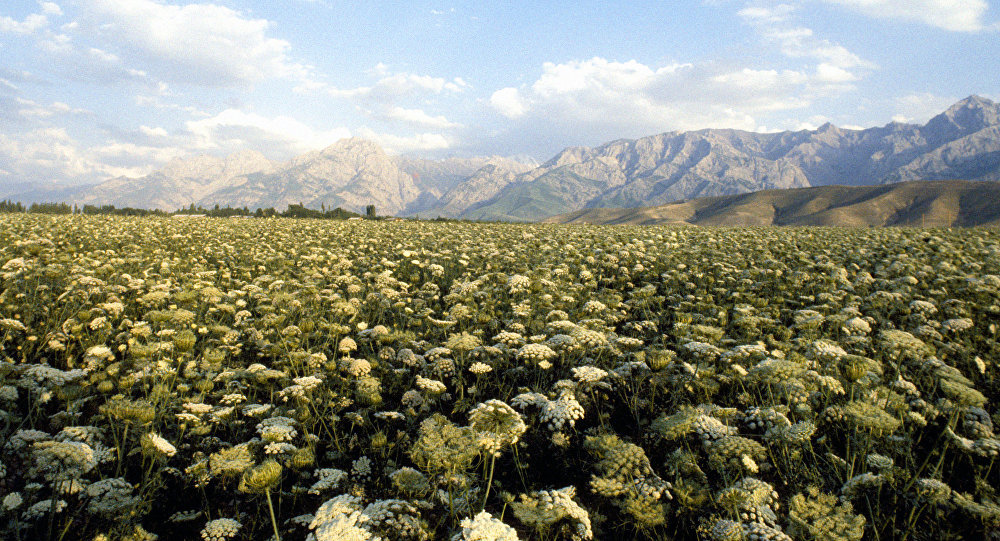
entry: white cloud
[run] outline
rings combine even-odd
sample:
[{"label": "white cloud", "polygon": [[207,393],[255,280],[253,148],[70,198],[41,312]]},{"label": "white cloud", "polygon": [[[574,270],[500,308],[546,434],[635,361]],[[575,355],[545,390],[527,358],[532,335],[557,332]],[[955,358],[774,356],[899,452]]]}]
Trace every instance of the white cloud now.
[{"label": "white cloud", "polygon": [[510,118],[516,118],[524,115],[527,111],[528,107],[517,88],[508,87],[496,91],[491,95],[490,104],[503,115]]},{"label": "white cloud", "polygon": [[452,91],[460,91],[460,87],[455,82],[447,81],[443,78],[409,73],[396,73],[380,79],[375,88],[382,89],[388,93],[395,95],[404,95],[416,90],[429,91],[435,93],[440,93],[446,89]]},{"label": "white cloud", "polygon": [[[721,84],[741,91],[773,94],[775,90],[780,89],[790,90],[809,81],[809,77],[804,73],[793,70],[759,70],[744,68],[744,69],[721,74],[711,78],[712,82]],[[769,109],[774,107],[765,107]]]},{"label": "white cloud", "polygon": [[462,127],[461,125],[450,121],[445,117],[440,115],[436,116],[432,116],[420,109],[409,109],[397,106],[394,106],[387,109],[379,115],[387,119],[398,121],[411,125],[428,127],[438,129],[450,129]]},{"label": "white cloud", "polygon": [[[352,133],[346,128],[319,130],[290,117],[268,117],[236,109],[228,109],[209,118],[187,122],[183,142],[178,144],[185,148],[225,153],[249,149],[264,150],[273,159],[286,159],[307,152],[322,149],[344,138],[351,137]],[[376,142],[390,153],[443,150],[452,147],[449,137],[436,133],[419,133],[411,135],[378,132],[367,127],[356,129],[356,135]],[[416,117],[420,115],[410,111],[402,114]],[[440,122],[434,117],[429,117],[432,124]]]},{"label": "white cloud", "polygon": [[[777,44],[784,55],[793,58],[809,58],[817,60],[826,65],[826,69],[834,67],[844,71],[859,68],[874,68],[875,66],[842,46],[825,39],[816,37],[811,29],[793,24],[795,7],[785,4],[772,8],[747,8],[740,11],[739,15],[747,22],[756,28],[765,39]],[[858,76],[848,73],[839,73],[838,78],[845,79],[849,76],[853,78]]]},{"label": "white cloud", "polygon": [[56,101],[48,105],[40,104],[32,100],[18,97],[15,101],[21,106],[18,112],[21,116],[39,118],[48,118],[59,115],[68,114],[89,114],[87,110],[72,107],[65,103]]},{"label": "white cloud", "polygon": [[78,31],[88,38],[96,40],[127,64],[135,66],[157,78],[171,82],[211,86],[227,86],[254,83],[273,78],[291,78],[300,80],[308,77],[308,68],[291,60],[288,55],[290,43],[266,35],[271,24],[266,20],[248,18],[227,7],[211,4],[168,5],[149,0],[96,0],[81,4],[82,19]]},{"label": "white cloud", "polygon": [[410,97],[421,94],[440,94],[446,91],[453,93],[461,92],[469,85],[461,78],[457,77],[451,80],[443,78],[404,72],[390,73],[384,64],[379,64],[370,73],[379,77],[372,84],[350,88],[337,88],[322,82],[311,80],[305,81],[296,87],[296,91],[304,93],[319,91],[323,91],[334,97],[350,99],[361,99],[383,103],[392,103],[402,98]]},{"label": "white cloud", "polygon": [[859,80],[858,76],[843,68],[829,63],[823,62],[816,67],[816,75],[818,80],[827,83],[847,83]]},{"label": "white cloud", "polygon": [[186,129],[193,138],[191,145],[195,148],[206,150],[220,150],[226,152],[249,149],[267,149],[271,154],[289,157],[301,153],[322,148],[351,135],[347,128],[336,128],[328,130],[317,130],[293,118],[282,116],[270,118],[257,114],[234,109],[227,109],[216,115],[205,119],[186,122]]},{"label": "white cloud", "polygon": [[982,30],[986,25],[983,20],[989,8],[988,3],[984,0],[824,0],[828,2],[843,5],[872,17],[909,20],[919,22],[945,30],[963,32],[976,32]]},{"label": "white cloud", "polygon": [[787,21],[795,9],[794,6],[787,4],[781,4],[774,6],[749,6],[737,12],[742,18],[773,24]]},{"label": "white cloud", "polygon": [[0,167],[21,179],[38,183],[53,182],[91,182],[124,173],[125,169],[104,163],[87,151],[62,128],[42,128],[19,134],[0,134]]},{"label": "white cloud", "polygon": [[22,21],[18,21],[7,16],[0,16],[0,32],[4,32],[24,35],[31,34],[40,29],[48,26],[48,18],[41,14],[30,14]]},{"label": "white cloud", "polygon": [[63,11],[59,5],[53,2],[40,2],[40,5],[44,14],[48,15],[59,16],[63,15]]},{"label": "white cloud", "polygon": [[162,164],[186,154],[185,150],[174,147],[162,147],[139,145],[128,142],[111,142],[94,148],[92,152],[99,157],[106,159],[125,159],[143,164],[144,175],[151,171],[153,164]]},{"label": "white cloud", "polygon": [[408,152],[445,150],[451,147],[449,140],[441,134],[429,133],[423,133],[410,136],[400,136],[391,134],[379,133],[367,128],[358,129],[358,136],[374,141],[385,149],[389,154],[403,154]]},{"label": "white cloud", "polygon": [[182,105],[163,101],[160,96],[138,95],[134,98],[137,105],[145,107],[152,107],[156,109],[165,110],[181,111],[196,117],[208,117],[212,115],[197,108],[197,107],[189,105]]},{"label": "white cloud", "polygon": [[151,127],[144,125],[140,125],[140,132],[147,136],[159,138],[168,136],[168,132],[164,128],[160,127]]},{"label": "white cloud", "polygon": [[[430,113],[425,109],[428,105],[434,106],[437,99],[458,95],[470,87],[460,76],[450,79],[407,72],[393,72],[387,65],[380,63],[366,73],[374,80],[369,84],[348,88],[340,88],[314,80],[305,81],[295,87],[294,91],[303,94],[321,93],[353,102],[359,111],[373,118],[423,128],[431,128],[437,130],[462,128],[461,124],[449,120],[446,116]],[[394,137],[377,133],[373,135],[387,142],[386,147],[398,147],[400,152],[419,150],[436,150],[447,148],[448,142],[444,137],[436,134],[428,134],[406,137]],[[399,104],[420,99],[422,107],[406,107]]]},{"label": "white cloud", "polygon": [[814,85],[823,85],[818,77],[794,70],[726,69],[715,65],[673,64],[652,68],[636,61],[615,62],[600,58],[559,64],[545,63],[540,77],[530,86],[497,90],[490,98],[490,105],[501,114],[509,118],[522,130],[529,128],[555,130],[567,141],[579,140],[600,141],[624,136],[631,137],[666,131],[721,127],[754,130],[760,128],[755,117],[769,112],[796,109],[809,105]]}]

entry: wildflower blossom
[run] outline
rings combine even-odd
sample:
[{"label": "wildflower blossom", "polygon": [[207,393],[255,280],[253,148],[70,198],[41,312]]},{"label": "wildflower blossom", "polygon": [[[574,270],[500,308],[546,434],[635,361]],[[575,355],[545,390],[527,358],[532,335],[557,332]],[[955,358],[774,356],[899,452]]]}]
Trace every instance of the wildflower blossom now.
[{"label": "wildflower blossom", "polygon": [[591,366],[581,366],[577,367],[573,367],[571,371],[576,379],[582,382],[586,382],[591,383],[600,381],[608,375],[608,373],[602,369]]},{"label": "wildflower blossom", "polygon": [[519,539],[516,530],[508,526],[485,511],[481,511],[472,519],[466,518],[462,520],[460,524],[462,531],[456,534],[452,537],[452,541],[518,541]]},{"label": "wildflower blossom", "polygon": [[556,490],[546,490],[521,495],[519,500],[512,504],[514,515],[523,523],[539,530],[550,530],[558,524],[570,539],[579,540],[586,540],[594,538],[589,514],[573,500],[576,494],[575,487],[570,486]]},{"label": "wildflower blossom", "polygon": [[2,501],[2,505],[5,511],[11,511],[18,508],[24,502],[23,498],[19,492],[13,492],[5,496]]},{"label": "wildflower blossom", "polygon": [[144,444],[148,444],[148,446],[156,452],[167,457],[173,457],[177,452],[176,447],[156,433],[150,432],[145,437]]},{"label": "wildflower blossom", "polygon": [[483,375],[488,373],[492,371],[492,367],[484,363],[480,362],[476,362],[469,366],[468,370],[474,374],[479,375]]},{"label": "wildflower blossom", "polygon": [[201,531],[200,534],[204,541],[226,541],[236,536],[242,525],[239,521],[227,518],[220,518],[208,522]]},{"label": "wildflower blossom", "polygon": [[526,430],[526,426],[518,413],[503,401],[492,399],[478,405],[469,412],[470,427],[475,430],[479,439],[479,445],[489,452],[496,453],[502,448],[515,444]]}]

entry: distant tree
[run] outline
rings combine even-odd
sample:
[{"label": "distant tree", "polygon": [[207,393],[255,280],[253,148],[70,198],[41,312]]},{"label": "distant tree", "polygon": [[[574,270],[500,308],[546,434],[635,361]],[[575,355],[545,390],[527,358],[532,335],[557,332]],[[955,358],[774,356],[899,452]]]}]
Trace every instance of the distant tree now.
[{"label": "distant tree", "polygon": [[366,206],[365,214],[367,218],[372,219],[376,218],[376,209],[375,205],[371,204],[370,204]]},{"label": "distant tree", "polygon": [[9,200],[5,200],[0,203],[0,212],[10,213],[15,212],[25,212],[24,206],[19,202],[13,202]]}]

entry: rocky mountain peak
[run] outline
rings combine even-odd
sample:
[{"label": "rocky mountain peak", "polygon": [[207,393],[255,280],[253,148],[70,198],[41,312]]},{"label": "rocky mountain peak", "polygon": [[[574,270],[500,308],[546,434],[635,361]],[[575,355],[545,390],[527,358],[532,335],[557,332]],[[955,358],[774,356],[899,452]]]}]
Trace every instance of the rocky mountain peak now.
[{"label": "rocky mountain peak", "polygon": [[578,163],[590,158],[592,154],[591,148],[583,147],[567,147],[550,160],[541,165],[542,168],[551,168]]},{"label": "rocky mountain peak", "polygon": [[184,178],[205,179],[217,176],[222,170],[224,166],[224,161],[214,156],[206,155],[198,155],[182,158],[176,158],[168,162],[160,171],[161,174],[170,178]]},{"label": "rocky mountain peak", "polygon": [[972,95],[956,103],[940,114],[932,118],[924,128],[932,138],[952,138],[963,135],[967,135],[996,124],[1000,123],[1000,105],[992,101],[977,95]]},{"label": "rocky mountain peak", "polygon": [[353,156],[376,155],[385,155],[384,150],[378,145],[372,141],[356,137],[342,139],[323,149],[320,153],[323,155],[348,155]]},{"label": "rocky mountain peak", "polygon": [[222,179],[226,179],[257,172],[266,172],[273,169],[274,164],[260,153],[248,150],[236,152],[224,158],[220,158],[209,155],[198,155],[182,158],[176,158],[167,163],[159,172],[162,176],[173,179],[191,179],[201,181],[210,181]]},{"label": "rocky mountain peak", "polygon": [[224,161],[223,176],[230,178],[260,172],[271,172],[276,165],[259,152],[251,150],[245,150],[228,155]]}]

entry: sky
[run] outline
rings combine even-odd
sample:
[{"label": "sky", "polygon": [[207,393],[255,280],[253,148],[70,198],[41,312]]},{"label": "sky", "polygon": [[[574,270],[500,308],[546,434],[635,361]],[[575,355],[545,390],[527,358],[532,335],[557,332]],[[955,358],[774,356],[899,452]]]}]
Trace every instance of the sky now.
[{"label": "sky", "polygon": [[1000,99],[1000,6],[984,0],[727,0],[520,2],[462,1],[208,0],[6,0],[0,4],[0,184],[27,184],[40,187],[97,182],[114,176],[143,176],[174,159],[200,154],[221,155],[253,149],[276,161],[325,147],[344,137],[370,138],[391,153],[430,157],[486,155],[525,156],[544,161],[567,146],[592,146],[617,139],[707,128],[767,131],[814,129],[828,121],[845,128],[880,126],[893,121],[922,123],[969,94]]}]

